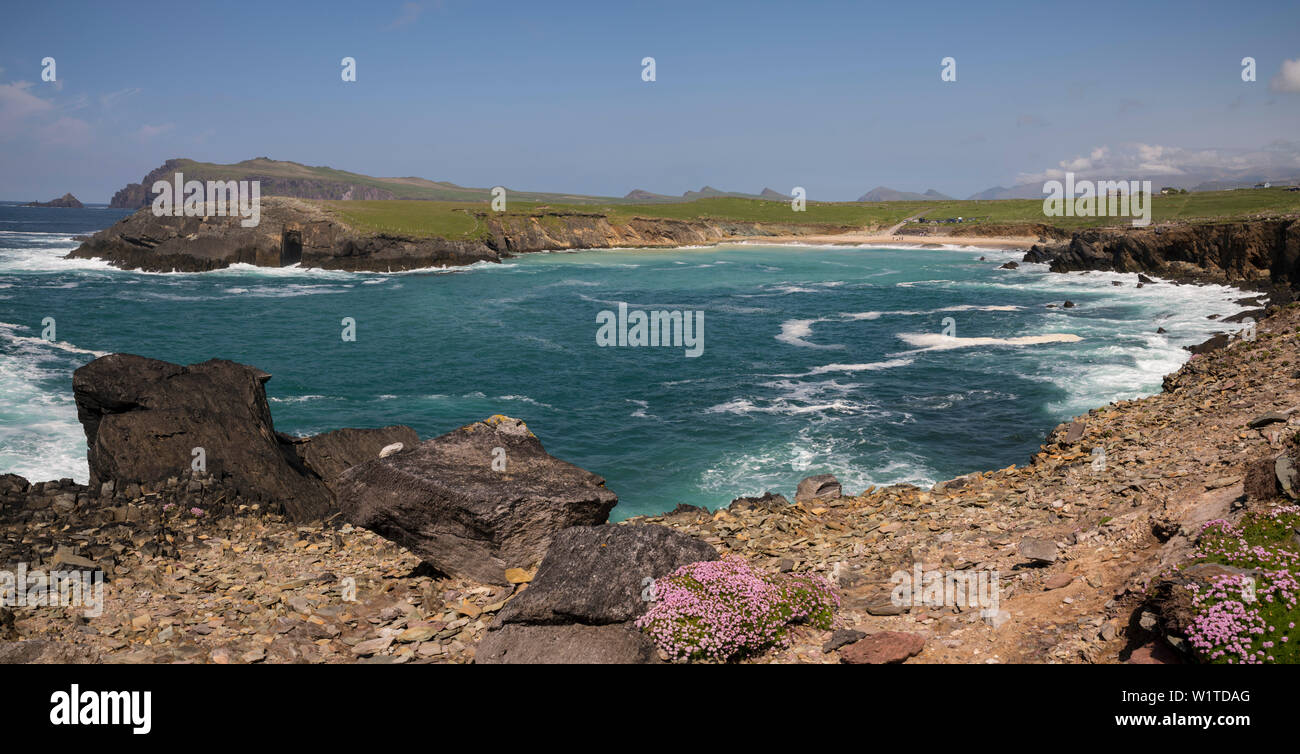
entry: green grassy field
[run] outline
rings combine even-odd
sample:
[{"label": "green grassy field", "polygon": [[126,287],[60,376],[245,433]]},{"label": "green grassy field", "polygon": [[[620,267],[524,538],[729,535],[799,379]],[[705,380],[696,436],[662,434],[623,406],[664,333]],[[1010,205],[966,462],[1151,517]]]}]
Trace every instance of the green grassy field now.
[{"label": "green grassy field", "polygon": [[[1300,192],[1288,192],[1282,188],[1270,188],[1154,196],[1152,203],[1152,221],[1156,223],[1168,221],[1222,221],[1264,216],[1300,215]],[[1101,217],[1045,217],[1041,199],[933,202],[934,208],[925,214],[927,218],[938,219],[953,217],[978,218],[977,222],[1001,224],[1030,223],[1044,223],[1067,229],[1123,225],[1131,225],[1131,218]]]},{"label": "green grassy field", "polygon": [[[620,224],[634,217],[688,220],[712,220],[820,226],[829,230],[843,228],[883,228],[919,213],[932,220],[960,216],[979,224],[1049,224],[1069,230],[1091,227],[1130,225],[1131,218],[1099,217],[1045,217],[1041,200],[921,201],[866,203],[808,203],[806,211],[795,213],[786,202],[733,198],[708,198],[689,202],[636,204],[606,203],[580,204],[538,201],[509,201],[507,215],[534,215],[546,212],[599,213]],[[489,211],[489,201],[485,191],[479,200],[454,202],[397,200],[320,202],[350,225],[364,231],[456,239],[484,238],[487,229],[475,214]],[[1271,216],[1300,215],[1300,192],[1271,189],[1207,192],[1153,197],[1152,221],[1226,221]],[[958,234],[966,224],[941,226]]]}]

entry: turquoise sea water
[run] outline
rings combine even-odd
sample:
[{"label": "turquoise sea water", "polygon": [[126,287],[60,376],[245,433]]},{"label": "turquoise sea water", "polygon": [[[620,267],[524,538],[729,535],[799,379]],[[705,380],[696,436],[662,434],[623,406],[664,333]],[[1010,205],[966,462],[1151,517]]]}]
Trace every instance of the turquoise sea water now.
[{"label": "turquoise sea water", "polygon": [[[217,357],[252,364],[274,375],[267,388],[278,430],[305,435],[346,426],[412,425],[425,439],[498,412],[524,419],[551,453],[604,476],[621,500],[614,517],[665,511],[681,502],[716,507],[739,495],[773,490],[789,495],[803,476],[830,471],[851,490],[898,482],[927,484],[967,472],[1024,462],[1057,422],[1113,400],[1151,395],[1188,354],[1180,348],[1225,327],[1205,317],[1236,313],[1241,292],[1226,288],[1153,285],[1137,290],[1135,274],[1049,274],[1042,265],[997,269],[1021,253],[964,250],[745,246],[668,250],[615,250],[524,255],[502,264],[452,270],[383,274],[246,267],[200,274],[149,274],[118,271],[100,262],[59,258],[77,245],[71,236],[109,225],[125,214],[120,211],[28,209],[0,206],[0,470],[38,480],[69,476],[85,481],[84,441],[71,395],[71,371],[102,353],[123,351],[185,364]],[[598,347],[597,316],[622,302],[631,309],[704,311],[704,350],[690,359],[681,347]],[[40,339],[45,317],[55,318],[57,343]],[[356,319],[356,342],[341,338],[347,316]],[[1071,299],[1076,309],[1045,308]]]}]

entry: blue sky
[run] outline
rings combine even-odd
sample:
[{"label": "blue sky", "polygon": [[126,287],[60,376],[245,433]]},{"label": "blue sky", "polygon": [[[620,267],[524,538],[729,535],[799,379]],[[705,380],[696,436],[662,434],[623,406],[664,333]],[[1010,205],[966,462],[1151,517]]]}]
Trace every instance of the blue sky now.
[{"label": "blue sky", "polygon": [[[413,175],[467,185],[621,195],[634,188],[674,194],[706,184],[730,191],[805,188],[812,199],[851,200],[878,184],[915,192],[930,188],[961,197],[988,187],[1037,180],[1067,167],[1117,178],[1198,176],[1257,167],[1300,167],[1300,31],[1300,2],[998,3],[670,2],[318,2],[170,4],[155,12],[134,3],[20,3],[7,8],[0,32],[0,199],[47,199],[69,190],[85,201],[103,201],[171,156],[229,163],[258,155],[385,176]],[[357,59],[357,82],[341,82],[340,59]],[[957,82],[940,81],[940,59],[957,60]],[[41,81],[41,59],[56,58],[58,82]],[[1241,81],[1241,58],[1257,59],[1257,82]],[[641,58],[656,57],[657,81],[641,81]]]}]

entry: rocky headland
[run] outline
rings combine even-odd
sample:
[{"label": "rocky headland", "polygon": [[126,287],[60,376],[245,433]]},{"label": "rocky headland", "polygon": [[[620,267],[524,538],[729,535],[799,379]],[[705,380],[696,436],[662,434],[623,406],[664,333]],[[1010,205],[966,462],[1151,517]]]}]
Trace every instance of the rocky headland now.
[{"label": "rocky headland", "polygon": [[1210,282],[1263,287],[1282,294],[1300,282],[1300,220],[1283,218],[1219,223],[1167,224],[1145,227],[1094,229],[1075,232],[1068,239],[1032,246],[1023,261],[1046,263],[1056,272],[1108,270],[1149,274],[1172,280],[1190,282]]},{"label": "rocky headland", "polygon": [[239,215],[218,215],[214,204],[208,216],[157,216],[147,208],[90,237],[68,255],[72,258],[101,258],[120,268],[159,272],[202,272],[241,263],[267,267],[301,266],[337,270],[384,272],[469,265],[478,262],[498,262],[510,255],[544,250],[703,245],[741,237],[798,235],[827,229],[789,225],[641,218],[618,221],[599,213],[561,211],[518,214],[477,213],[476,218],[486,232],[482,239],[462,240],[359,231],[317,203],[286,197],[263,197],[259,222],[255,227],[243,227]]}]

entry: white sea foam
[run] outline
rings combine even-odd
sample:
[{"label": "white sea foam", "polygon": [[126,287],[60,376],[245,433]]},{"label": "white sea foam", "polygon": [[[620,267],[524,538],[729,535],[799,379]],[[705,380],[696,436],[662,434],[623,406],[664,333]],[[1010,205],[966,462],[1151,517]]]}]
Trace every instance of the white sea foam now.
[{"label": "white sea foam", "polygon": [[873,311],[857,313],[840,313],[841,317],[851,320],[875,320],[885,316],[912,316],[929,315],[948,312],[981,311],[992,312],[1019,311],[1022,307],[1014,305],[955,305],[936,309],[922,310]]},{"label": "white sea foam", "polygon": [[1078,342],[1083,339],[1076,334],[1059,333],[1002,338],[998,337],[963,337],[951,336],[935,333],[898,333],[897,337],[910,345],[917,346],[919,351],[947,350],[983,346],[1017,346],[1038,345],[1050,343],[1069,343]]},{"label": "white sea foam", "polygon": [[842,349],[843,345],[821,345],[810,342],[805,339],[811,335],[813,323],[825,320],[811,319],[793,319],[782,322],[781,333],[774,338],[781,342],[800,347],[823,349]]},{"label": "white sea foam", "polygon": [[0,323],[0,394],[5,398],[0,404],[0,471],[19,474],[34,482],[69,477],[83,483],[89,478],[85,454],[85,439],[71,391],[52,387],[66,380],[66,374],[99,353],[64,343],[50,343],[39,338],[17,334],[23,326]]},{"label": "white sea foam", "polygon": [[884,361],[855,364],[844,364],[834,363],[816,367],[804,373],[774,375],[781,377],[807,377],[836,372],[850,372],[877,371],[903,367],[913,363],[914,359],[892,359]]}]

